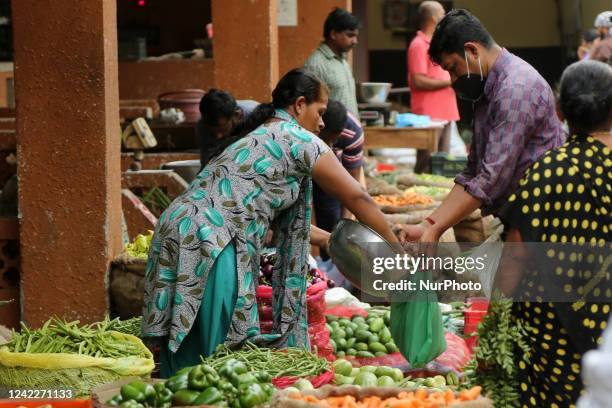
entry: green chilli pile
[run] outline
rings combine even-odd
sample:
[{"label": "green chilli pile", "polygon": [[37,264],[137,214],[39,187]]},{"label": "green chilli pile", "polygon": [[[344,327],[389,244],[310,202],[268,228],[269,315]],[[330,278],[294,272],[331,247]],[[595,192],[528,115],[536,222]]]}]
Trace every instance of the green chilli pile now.
[{"label": "green chilli pile", "polygon": [[20,332],[14,332],[11,341],[6,345],[12,353],[65,353],[96,357],[120,358],[127,357],[147,357],[142,347],[137,344],[120,340],[113,336],[112,325],[117,323],[110,321],[81,326],[78,321],[68,322],[58,319],[50,319],[39,329],[31,329],[22,323]]},{"label": "green chilli pile", "polygon": [[214,354],[205,360],[206,363],[217,369],[224,365],[226,361],[233,359],[243,362],[247,366],[250,371],[265,371],[273,377],[293,376],[304,377],[317,376],[329,370],[329,364],[327,360],[317,357],[317,355],[307,350],[300,348],[288,348],[282,351],[265,348],[260,348],[253,344],[247,342],[244,347],[238,350],[233,350],[223,345],[219,346]]}]

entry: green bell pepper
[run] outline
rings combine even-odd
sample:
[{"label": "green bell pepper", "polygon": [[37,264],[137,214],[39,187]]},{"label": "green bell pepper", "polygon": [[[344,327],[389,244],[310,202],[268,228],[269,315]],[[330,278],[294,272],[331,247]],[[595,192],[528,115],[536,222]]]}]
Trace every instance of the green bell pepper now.
[{"label": "green bell pepper", "polygon": [[258,371],[254,373],[254,375],[260,383],[267,383],[271,382],[272,378],[272,376],[268,373],[264,371]]},{"label": "green bell pepper", "polygon": [[258,383],[255,383],[240,387],[240,395],[239,400],[241,408],[252,408],[258,405],[262,404],[267,401],[268,397],[266,393]]},{"label": "green bell pepper", "polygon": [[234,359],[229,359],[219,370],[219,374],[224,377],[229,378],[233,375],[238,375],[247,373],[248,369],[245,363]]},{"label": "green bell pepper", "polygon": [[276,388],[270,383],[264,383],[259,385],[261,386],[261,387],[268,397],[268,398],[272,396],[276,390]]},{"label": "green bell pepper", "polygon": [[241,374],[237,375],[235,374],[230,377],[231,382],[234,386],[238,387],[242,385],[247,385],[251,384],[256,383],[259,381],[257,379],[253,374],[249,373],[243,373],[245,374]]},{"label": "green bell pepper", "polygon": [[123,398],[121,394],[117,394],[106,402],[107,405],[114,406],[118,406],[123,402]]},{"label": "green bell pepper", "polygon": [[221,391],[226,395],[230,395],[238,393],[237,392],[237,388],[230,382],[226,379],[222,379],[217,383],[217,388]]},{"label": "green bell pepper", "polygon": [[145,394],[139,389],[133,386],[131,382],[121,387],[121,394],[123,401],[128,401],[132,400],[140,403],[145,401]]},{"label": "green bell pepper", "polygon": [[171,390],[172,392],[176,392],[180,390],[188,388],[188,380],[189,374],[192,368],[193,367],[189,367],[179,371],[173,376],[168,379],[165,384],[167,388]]},{"label": "green bell pepper", "polygon": [[119,406],[121,408],[144,408],[144,406],[140,403],[134,400],[123,401]]},{"label": "green bell pepper", "polygon": [[209,387],[200,393],[193,403],[195,405],[214,405],[223,401],[225,396],[215,387]]},{"label": "green bell pepper", "polygon": [[155,402],[157,394],[154,388],[151,384],[146,383],[142,381],[137,380],[127,384],[137,390],[144,395],[144,401],[137,401],[140,402],[145,402],[149,405],[153,405]]},{"label": "green bell pepper", "polygon": [[205,364],[200,365],[196,366],[189,372],[188,379],[189,388],[197,390],[203,390],[210,387],[216,386],[219,381],[219,376],[215,370],[215,369],[210,366]]},{"label": "green bell pepper", "polygon": [[185,406],[192,405],[197,398],[201,394],[197,391],[187,389],[183,389],[174,393],[172,400],[173,405]]},{"label": "green bell pepper", "polygon": [[165,387],[164,383],[155,383],[154,388],[156,393],[156,397],[153,406],[159,408],[167,408],[171,406],[172,400],[172,395],[173,395],[172,391]]}]

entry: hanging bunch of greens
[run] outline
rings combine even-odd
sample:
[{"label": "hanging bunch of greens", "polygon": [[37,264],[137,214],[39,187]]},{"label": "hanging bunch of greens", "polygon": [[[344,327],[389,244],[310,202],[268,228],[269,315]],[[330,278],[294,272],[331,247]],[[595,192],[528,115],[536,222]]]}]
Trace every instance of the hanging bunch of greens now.
[{"label": "hanging bunch of greens", "polygon": [[517,367],[519,361],[528,362],[529,348],[525,340],[527,335],[526,329],[520,322],[513,319],[511,315],[513,303],[507,299],[491,301],[488,312],[478,326],[478,344],[474,349],[474,356],[466,368],[465,372],[467,380],[467,386],[480,385],[484,388],[484,394],[489,394],[493,400],[496,407],[517,407],[519,402],[519,387],[517,377]]}]

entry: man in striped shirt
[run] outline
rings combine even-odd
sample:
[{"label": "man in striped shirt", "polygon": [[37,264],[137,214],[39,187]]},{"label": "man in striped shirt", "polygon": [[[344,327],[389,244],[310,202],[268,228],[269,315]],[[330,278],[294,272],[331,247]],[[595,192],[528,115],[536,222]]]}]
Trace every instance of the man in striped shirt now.
[{"label": "man in striped shirt", "polygon": [[[319,135],[332,149],[346,170],[366,189],[365,176],[363,172],[363,130],[358,119],[338,101],[330,100],[327,104],[327,109],[322,117],[325,126]],[[326,231],[331,231],[340,218],[354,218],[350,211],[342,206],[339,201],[325,193],[317,184],[313,182],[313,201],[314,213],[312,223]],[[319,267],[338,285],[347,289],[352,289],[350,284],[331,262],[325,249],[321,246]]]},{"label": "man in striped shirt", "polygon": [[[363,130],[359,121],[352,113],[348,112],[344,105],[338,101],[330,100],[323,118],[325,126],[319,136],[323,140],[330,146],[346,170],[365,188],[365,178],[363,170],[363,155],[364,137]],[[327,231],[331,231],[336,223],[341,218],[352,218],[352,214],[347,209],[342,207],[339,201],[326,194],[315,182],[313,188],[313,202],[316,224],[320,228]],[[328,255],[322,252],[322,258],[326,261]]]}]

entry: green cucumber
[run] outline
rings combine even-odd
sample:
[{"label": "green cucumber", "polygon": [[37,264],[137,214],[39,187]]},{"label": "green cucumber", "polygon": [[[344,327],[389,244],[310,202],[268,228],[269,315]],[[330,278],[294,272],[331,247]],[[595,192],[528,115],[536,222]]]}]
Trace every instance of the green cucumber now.
[{"label": "green cucumber", "polygon": [[355,344],[354,348],[358,351],[367,351],[369,348],[368,344],[361,342],[359,342]]}]

